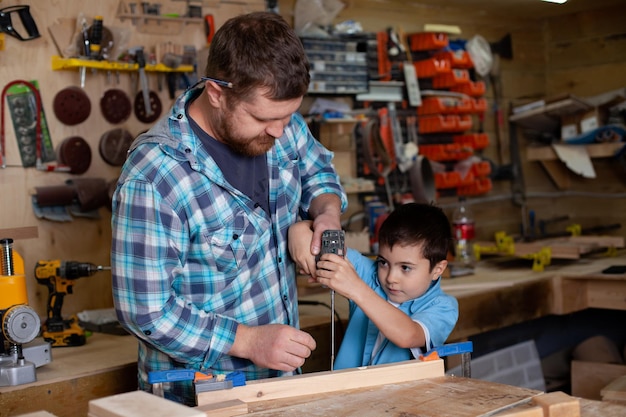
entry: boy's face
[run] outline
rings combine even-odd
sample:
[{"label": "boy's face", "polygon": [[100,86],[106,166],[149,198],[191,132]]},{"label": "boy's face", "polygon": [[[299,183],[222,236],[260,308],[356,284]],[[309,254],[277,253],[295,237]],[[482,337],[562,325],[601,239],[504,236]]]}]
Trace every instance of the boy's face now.
[{"label": "boy's face", "polygon": [[437,279],[445,269],[447,265],[447,261],[441,261],[430,271],[430,264],[428,260],[423,257],[422,244],[407,246],[394,245],[393,250],[387,246],[381,246],[379,250],[378,261],[378,277],[381,284],[390,301],[400,303],[417,298],[426,292],[429,287],[431,282]]}]

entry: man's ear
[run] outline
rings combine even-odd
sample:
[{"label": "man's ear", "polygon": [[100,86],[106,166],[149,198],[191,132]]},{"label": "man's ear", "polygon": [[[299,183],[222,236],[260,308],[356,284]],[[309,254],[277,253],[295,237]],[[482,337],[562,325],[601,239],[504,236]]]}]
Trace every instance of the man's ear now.
[{"label": "man's ear", "polygon": [[206,81],[205,85],[205,89],[204,93],[207,94],[208,99],[211,106],[216,107],[220,107],[223,99],[222,94],[222,88],[213,81]]},{"label": "man's ear", "polygon": [[431,278],[434,282],[435,281],[441,276],[447,267],[448,263],[448,261],[446,260],[442,260],[436,264],[431,273]]}]

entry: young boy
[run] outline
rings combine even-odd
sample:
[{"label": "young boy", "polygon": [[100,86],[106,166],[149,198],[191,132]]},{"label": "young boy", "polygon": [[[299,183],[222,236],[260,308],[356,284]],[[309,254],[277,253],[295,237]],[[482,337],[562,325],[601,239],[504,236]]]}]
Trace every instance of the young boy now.
[{"label": "young boy", "polygon": [[381,226],[379,233],[379,253],[375,261],[351,249],[347,249],[346,258],[333,254],[323,254],[316,266],[314,257],[310,253],[311,222],[302,222],[291,225],[288,242],[291,254],[303,273],[309,274],[317,281],[349,299],[350,309],[349,323],[334,364],[334,369],[340,369],[410,360],[431,349],[444,343],[454,327],[458,318],[458,304],[455,298],[443,292],[441,288],[441,275],[447,267],[447,254],[453,240],[448,219],[440,208],[426,204],[409,203],[401,206],[391,213]]}]

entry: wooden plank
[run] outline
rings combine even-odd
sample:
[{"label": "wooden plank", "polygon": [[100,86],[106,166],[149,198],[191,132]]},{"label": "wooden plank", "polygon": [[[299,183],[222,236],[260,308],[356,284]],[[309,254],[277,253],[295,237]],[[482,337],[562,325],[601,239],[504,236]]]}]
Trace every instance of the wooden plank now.
[{"label": "wooden plank", "polygon": [[236,416],[244,414],[248,414],[249,410],[247,404],[239,400],[232,400],[230,401],[221,402],[219,403],[209,404],[202,406],[194,407],[198,410],[204,412],[207,416],[214,417],[227,417]]},{"label": "wooden plank", "polygon": [[29,226],[25,227],[6,228],[0,229],[0,236],[16,240],[20,239],[24,239],[37,238],[38,236],[38,226]]},{"label": "wooden plank", "polygon": [[[625,146],[623,142],[614,142],[612,143],[601,143],[585,145],[569,145],[578,147],[583,146],[591,158],[613,157],[621,148]],[[554,149],[550,146],[530,146],[526,148],[526,159],[530,161],[558,160],[559,159]]]},{"label": "wooden plank", "polygon": [[445,373],[442,360],[424,362],[413,360],[392,364],[380,365],[361,368],[322,372],[285,377],[250,381],[244,386],[226,390],[202,393],[197,394],[197,405],[202,406],[214,403],[232,400],[240,400],[247,403],[331,392],[335,391],[397,383],[419,379],[441,376]]},{"label": "wooden plank", "polygon": [[557,244],[539,241],[530,243],[519,242],[515,243],[514,255],[521,257],[527,256],[539,253],[543,248],[548,247],[551,249],[551,258],[566,259],[576,259],[580,258],[580,247],[573,245]]},{"label": "wooden plank", "polygon": [[532,402],[542,407],[545,415],[551,417],[580,417],[580,404],[578,399],[570,396],[561,391],[557,391],[533,397]]},{"label": "wooden plank", "polygon": [[203,411],[154,395],[144,391],[136,390],[120,394],[106,397],[90,401],[88,408],[90,417],[142,417],[146,416],[155,417],[205,417],[206,415]]},{"label": "wooden plank", "polygon": [[624,375],[615,379],[606,386],[601,390],[601,395],[603,400],[615,401],[619,401],[626,402],[626,375]]},{"label": "wooden plank", "polygon": [[296,404],[277,403],[269,407],[261,403],[262,408],[255,412],[253,406],[250,415],[255,417],[270,416],[283,417],[300,416],[312,416],[363,417],[387,415],[396,417],[421,415],[428,416],[437,416],[474,417],[491,415],[501,410],[527,403],[536,395],[541,393],[538,391],[474,379],[451,377],[437,377],[358,390],[337,392],[319,399],[312,397],[301,397]]},{"label": "wooden plank", "polygon": [[554,95],[567,91],[581,97],[586,97],[593,96],[621,88],[626,84],[626,62],[623,61],[618,63],[601,64],[597,65],[591,63],[573,68],[551,71],[547,77],[546,90],[546,95]]},{"label": "wooden plank", "polygon": [[[467,293],[450,291],[459,301],[459,319],[448,340],[452,341],[465,340],[470,336],[535,319],[552,313],[553,295],[552,285],[549,279],[536,278],[529,282],[518,282],[512,286],[478,290]],[[528,266],[524,275],[530,278],[536,276]],[[455,278],[454,281],[463,280],[465,278]],[[504,275],[500,274],[501,280]]]},{"label": "wooden plank", "polygon": [[564,164],[559,160],[543,160],[539,162],[543,168],[548,175],[555,186],[560,190],[568,190],[571,186],[571,180],[572,174]]},{"label": "wooden plank", "polygon": [[575,68],[591,64],[592,63],[596,65],[605,64],[610,64],[623,62],[623,56],[626,51],[626,37],[623,32],[616,35],[611,34],[606,36],[589,39],[579,39],[573,42],[566,42],[554,44],[550,43],[548,47],[548,53],[550,57],[550,66],[552,70]]},{"label": "wooden plank", "polygon": [[601,390],[609,383],[618,377],[626,375],[626,365],[611,364],[573,360],[571,364],[571,375],[572,395],[579,397],[595,400],[601,400]]},{"label": "wooden plank", "polygon": [[623,283],[615,280],[607,281],[589,280],[587,283],[587,303],[589,308],[598,308],[618,310],[626,310],[626,291]]},{"label": "wooden plank", "polygon": [[[552,17],[546,20],[546,29],[550,43],[576,43],[583,39],[608,36],[613,35],[616,39],[619,35],[624,33],[624,26],[623,21],[624,13],[623,4],[610,7],[603,7],[596,10],[589,10],[584,13],[568,14]],[[581,55],[581,61],[586,59]]]},{"label": "wooden plank", "polygon": [[555,296],[553,302],[553,314],[567,314],[586,309],[588,305],[587,298],[587,281],[582,280],[574,281],[566,280],[560,277],[557,277],[554,282]]}]

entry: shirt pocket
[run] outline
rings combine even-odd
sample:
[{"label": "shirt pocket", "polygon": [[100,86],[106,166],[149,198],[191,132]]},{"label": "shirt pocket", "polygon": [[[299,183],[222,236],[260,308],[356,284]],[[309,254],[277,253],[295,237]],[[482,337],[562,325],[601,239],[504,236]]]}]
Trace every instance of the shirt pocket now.
[{"label": "shirt pocket", "polygon": [[217,271],[226,274],[231,274],[236,272],[246,263],[246,251],[242,244],[242,238],[246,229],[249,225],[247,220],[242,218],[240,223],[246,223],[238,227],[235,225],[219,229],[206,229],[202,232],[204,240],[208,247],[207,261],[213,264]]}]

